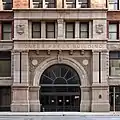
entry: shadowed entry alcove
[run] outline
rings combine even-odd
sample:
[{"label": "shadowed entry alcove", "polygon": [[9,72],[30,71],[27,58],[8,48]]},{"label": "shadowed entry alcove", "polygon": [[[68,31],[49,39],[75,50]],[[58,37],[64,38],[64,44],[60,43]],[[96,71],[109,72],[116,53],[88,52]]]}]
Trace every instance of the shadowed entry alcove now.
[{"label": "shadowed entry alcove", "polygon": [[81,84],[80,79],[76,71],[71,67],[67,65],[63,64],[55,64],[46,69],[43,73],[40,80],[40,84],[41,88],[39,94],[40,92],[40,98],[41,110],[44,111],[80,111],[80,109],[81,93],[80,86]]}]

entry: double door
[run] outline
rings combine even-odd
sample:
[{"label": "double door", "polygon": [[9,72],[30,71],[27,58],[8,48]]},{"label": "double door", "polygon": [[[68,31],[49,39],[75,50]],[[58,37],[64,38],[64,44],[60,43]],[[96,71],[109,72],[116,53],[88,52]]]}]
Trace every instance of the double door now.
[{"label": "double door", "polygon": [[42,111],[80,111],[80,96],[78,95],[43,95],[45,96],[40,96],[42,97],[41,101],[42,107]]}]

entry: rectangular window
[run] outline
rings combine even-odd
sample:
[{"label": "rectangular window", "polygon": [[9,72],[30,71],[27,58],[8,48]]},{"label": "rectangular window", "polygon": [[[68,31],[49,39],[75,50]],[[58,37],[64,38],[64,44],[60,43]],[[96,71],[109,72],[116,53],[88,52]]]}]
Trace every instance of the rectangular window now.
[{"label": "rectangular window", "polygon": [[2,23],[2,39],[5,40],[11,40],[12,38],[12,23]]},{"label": "rectangular window", "polygon": [[55,38],[55,22],[47,22],[46,25],[46,38]]},{"label": "rectangular window", "polygon": [[80,22],[80,38],[89,38],[89,23],[87,22]]},{"label": "rectangular window", "polygon": [[118,10],[119,8],[119,0],[108,0],[108,6],[109,10]]},{"label": "rectangular window", "polygon": [[6,10],[11,10],[12,8],[12,0],[2,0],[3,2],[3,9]]},{"label": "rectangular window", "polygon": [[11,53],[9,52],[2,52],[1,50],[0,55],[0,77],[11,77]]},{"label": "rectangular window", "polygon": [[41,23],[39,22],[33,22],[32,25],[32,38],[41,38]]},{"label": "rectangular window", "polygon": [[10,111],[11,99],[11,88],[6,86],[7,87],[2,87],[1,85],[0,90],[0,111]]},{"label": "rectangular window", "polygon": [[43,5],[42,1],[44,0],[33,0],[33,8],[42,8],[42,3]]},{"label": "rectangular window", "polygon": [[88,0],[78,0],[77,8],[87,8],[88,6]]},{"label": "rectangular window", "polygon": [[117,23],[110,23],[109,26],[109,39],[114,39],[112,40],[120,38],[119,37],[119,33],[118,35],[119,31],[119,26],[118,28],[119,24]]},{"label": "rectangular window", "polygon": [[110,61],[109,66],[109,71],[111,76],[120,76],[120,51],[111,51],[109,54],[109,60],[110,58],[109,63]]},{"label": "rectangular window", "polygon": [[74,38],[75,36],[75,23],[73,22],[66,22],[66,35],[65,33],[66,38]]},{"label": "rectangular window", "polygon": [[76,6],[76,0],[66,0],[66,4],[67,8],[75,8]]},{"label": "rectangular window", "polygon": [[56,8],[56,0],[45,0],[45,8]]}]

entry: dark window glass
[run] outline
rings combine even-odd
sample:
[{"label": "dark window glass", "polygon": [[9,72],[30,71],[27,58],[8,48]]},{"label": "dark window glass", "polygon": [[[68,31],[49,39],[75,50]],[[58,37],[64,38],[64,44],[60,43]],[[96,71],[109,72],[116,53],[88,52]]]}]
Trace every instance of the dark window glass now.
[{"label": "dark window glass", "polygon": [[45,8],[56,8],[56,0],[45,0]]},{"label": "dark window glass", "polygon": [[32,25],[32,38],[41,38],[41,23],[37,22],[39,23],[35,22],[37,23],[33,22]]},{"label": "dark window glass", "polygon": [[80,38],[89,38],[89,23],[87,22],[81,22],[80,25]]},{"label": "dark window glass", "polygon": [[3,2],[3,9],[6,10],[11,10],[12,8],[12,0],[2,0]]},{"label": "dark window glass", "polygon": [[75,36],[75,23],[71,22],[73,23],[69,22],[66,22],[66,36],[65,34],[66,38],[74,38]]},{"label": "dark window glass", "polygon": [[46,25],[46,38],[55,38],[55,22],[47,22]]},{"label": "dark window glass", "polygon": [[10,77],[11,75],[11,53],[9,52],[0,52],[0,77]]},{"label": "dark window glass", "polygon": [[11,88],[9,87],[0,87],[0,111],[10,111],[11,99]]},{"label": "dark window glass", "polygon": [[66,4],[67,8],[75,8],[76,6],[76,0],[66,0]]},{"label": "dark window glass", "polygon": [[89,7],[89,3],[87,2],[90,0],[78,0],[78,7],[76,8],[85,8]]},{"label": "dark window glass", "polygon": [[5,40],[11,40],[12,38],[12,23],[3,23],[2,26],[2,39]]},{"label": "dark window glass", "polygon": [[43,8],[42,3],[43,5],[42,0],[33,0],[33,8],[42,8],[42,6]]}]

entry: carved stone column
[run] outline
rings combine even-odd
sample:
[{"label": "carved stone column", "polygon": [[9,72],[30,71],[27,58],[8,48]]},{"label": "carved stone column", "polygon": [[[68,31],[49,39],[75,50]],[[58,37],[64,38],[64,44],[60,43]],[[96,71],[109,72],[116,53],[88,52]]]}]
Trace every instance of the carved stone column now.
[{"label": "carved stone column", "polygon": [[58,24],[58,39],[64,39],[64,20],[63,19],[59,19],[57,20]]},{"label": "carved stone column", "polygon": [[30,89],[29,93],[30,91],[30,97],[29,95],[30,101],[30,111],[33,112],[40,112],[41,111],[41,107],[39,97],[39,91],[40,87],[38,86],[31,86]]}]

